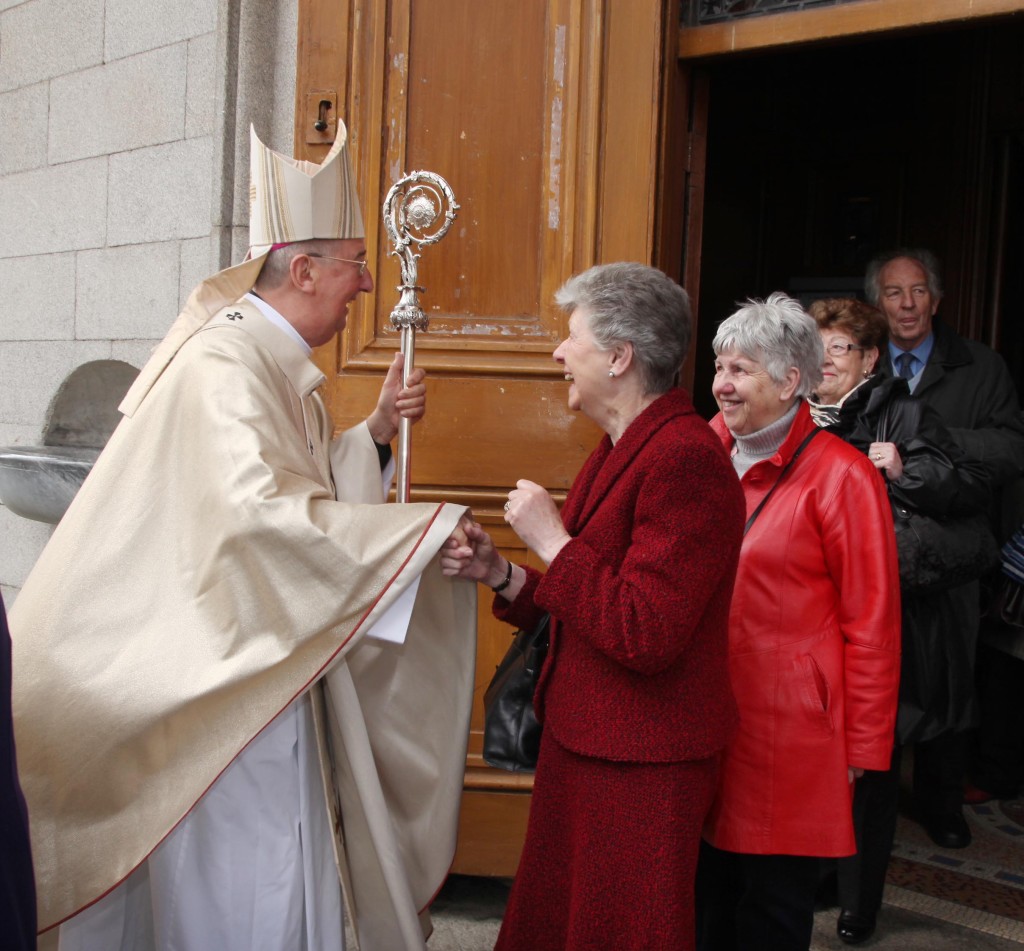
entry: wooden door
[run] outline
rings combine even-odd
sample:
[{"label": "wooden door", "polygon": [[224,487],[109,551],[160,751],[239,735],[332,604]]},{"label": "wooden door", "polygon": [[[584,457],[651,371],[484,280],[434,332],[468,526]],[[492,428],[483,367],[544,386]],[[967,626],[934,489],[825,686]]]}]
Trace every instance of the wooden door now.
[{"label": "wooden door", "polygon": [[[400,274],[381,223],[381,204],[390,186],[409,170],[432,170],[449,182],[462,209],[444,240],[424,250],[418,266],[422,305],[431,327],[416,337],[417,364],[428,369],[428,414],[413,432],[412,498],[466,502],[511,559],[537,564],[500,517],[507,492],[522,477],[547,486],[560,500],[600,434],[587,420],[566,410],[566,385],[550,354],[565,333],[566,319],[552,304],[552,294],[570,275],[602,260],[654,261],[662,133],[663,61],[675,43],[674,3],[654,0],[610,4],[595,0],[300,0],[296,152],[320,161],[334,135],[312,127],[321,111],[342,116],[348,127],[377,289],[354,306],[341,341],[318,352],[317,359],[327,374],[331,411],[341,428],[367,415],[399,339],[388,323]],[[509,876],[514,872],[525,827],[531,779],[491,769],[481,759],[482,694],[512,632],[491,618],[489,594],[481,590],[477,677],[456,872]]]}]

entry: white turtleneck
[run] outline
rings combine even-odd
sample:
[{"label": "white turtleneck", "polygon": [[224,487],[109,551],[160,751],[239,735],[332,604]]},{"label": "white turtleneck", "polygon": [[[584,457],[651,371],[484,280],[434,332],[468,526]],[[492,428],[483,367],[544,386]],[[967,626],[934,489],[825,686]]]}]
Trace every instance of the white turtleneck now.
[{"label": "white turtleneck", "polygon": [[789,432],[798,409],[803,400],[797,399],[781,417],[755,433],[740,435],[733,433],[735,441],[731,460],[737,474],[740,478],[755,464],[774,455],[782,444]]}]

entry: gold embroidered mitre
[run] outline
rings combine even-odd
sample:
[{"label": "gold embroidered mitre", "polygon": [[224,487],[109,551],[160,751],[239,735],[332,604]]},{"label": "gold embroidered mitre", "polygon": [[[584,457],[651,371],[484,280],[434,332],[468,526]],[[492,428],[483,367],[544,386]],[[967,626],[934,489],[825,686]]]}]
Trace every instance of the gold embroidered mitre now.
[{"label": "gold embroidered mitre", "polygon": [[264,146],[251,126],[250,230],[248,255],[242,263],[223,270],[205,280],[193,290],[182,312],[141,372],[119,408],[124,415],[132,416],[157,379],[186,340],[205,325],[220,309],[238,300],[253,287],[267,254],[276,246],[293,242],[315,239],[361,239],[365,236],[361,212],[347,148],[347,130],[339,119],[334,145],[321,164],[286,157]]},{"label": "gold embroidered mitre", "polygon": [[286,157],[263,145],[251,126],[250,231],[250,257],[257,257],[275,245],[313,239],[358,239],[366,237],[347,146],[347,130],[339,119],[334,145],[321,164]]}]

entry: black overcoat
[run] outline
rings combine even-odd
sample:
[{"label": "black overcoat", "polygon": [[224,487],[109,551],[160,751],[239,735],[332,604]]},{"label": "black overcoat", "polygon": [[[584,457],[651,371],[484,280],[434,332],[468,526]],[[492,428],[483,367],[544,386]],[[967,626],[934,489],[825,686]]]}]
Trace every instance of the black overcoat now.
[{"label": "black overcoat", "polygon": [[[866,453],[872,441],[895,442],[904,467],[899,481],[886,481],[890,498],[901,506],[934,517],[982,512],[991,500],[986,467],[964,453],[928,403],[910,396],[906,380],[878,375],[865,382],[844,401],[837,422],[827,428]],[[962,596],[962,587],[920,593],[902,591],[902,657],[897,737],[901,744],[929,739],[947,731],[967,729],[975,715],[972,683],[973,643],[963,637],[967,599]]]},{"label": "black overcoat", "polygon": [[[1002,357],[984,345],[961,337],[938,318],[933,323],[934,346],[910,402],[928,405],[933,422],[923,421],[931,438],[950,454],[949,437],[962,452],[951,455],[959,476],[959,487],[950,507],[953,515],[977,510],[979,503],[988,505],[994,530],[1000,541],[1000,489],[1024,473],[1024,425],[1015,387]],[[931,672],[926,684],[920,685],[916,702],[922,709],[922,717],[908,716],[910,708],[902,709],[898,731],[903,742],[930,739],[946,731],[961,732],[976,724],[976,710],[973,692],[973,672],[981,609],[978,582],[972,582],[946,591],[921,594],[904,593],[904,665]],[[878,371],[881,377],[893,377],[888,348],[884,348]],[[947,442],[933,430],[936,422],[945,427]]]}]

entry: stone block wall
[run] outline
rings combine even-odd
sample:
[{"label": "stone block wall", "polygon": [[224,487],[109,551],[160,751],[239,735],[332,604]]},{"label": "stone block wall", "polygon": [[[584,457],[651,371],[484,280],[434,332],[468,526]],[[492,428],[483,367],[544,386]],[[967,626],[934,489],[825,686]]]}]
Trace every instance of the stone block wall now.
[{"label": "stone block wall", "polygon": [[[0,0],[0,446],[40,444],[48,408],[63,381],[78,367],[95,360],[121,360],[140,368],[196,283],[240,258],[246,246],[249,122],[273,148],[291,151],[298,0]],[[50,534],[50,526],[17,517],[0,505],[0,591],[9,607]]]}]

